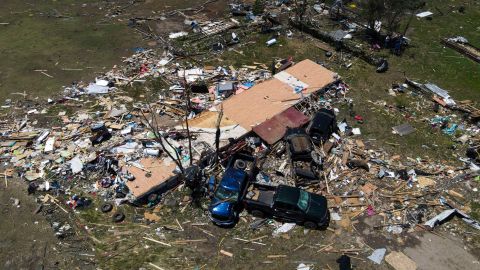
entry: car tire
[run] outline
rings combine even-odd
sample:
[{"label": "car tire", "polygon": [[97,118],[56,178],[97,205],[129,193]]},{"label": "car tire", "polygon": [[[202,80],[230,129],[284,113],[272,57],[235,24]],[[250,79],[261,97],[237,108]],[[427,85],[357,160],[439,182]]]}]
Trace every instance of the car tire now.
[{"label": "car tire", "polygon": [[234,168],[241,170],[245,170],[247,165],[245,161],[240,159],[237,159],[234,163]]},{"label": "car tire", "polygon": [[113,221],[116,223],[122,222],[125,218],[125,215],[122,213],[115,213],[113,216]]},{"label": "car tire", "polygon": [[234,222],[235,220],[234,224],[238,223],[238,222],[240,218],[240,216],[238,212],[235,212],[234,215]]},{"label": "car tire", "polygon": [[312,229],[312,230],[317,228],[317,224],[314,222],[310,221],[306,221],[305,223],[304,221],[304,227],[307,229]]},{"label": "car tire", "polygon": [[147,199],[149,203],[150,202],[152,203],[157,202],[157,201],[159,198],[158,194],[154,193],[153,193],[149,195]]},{"label": "car tire", "polygon": [[101,207],[101,211],[104,213],[110,212],[113,209],[113,205],[110,203],[104,203]]},{"label": "car tire", "polygon": [[265,216],[265,215],[262,211],[258,210],[252,210],[251,212],[252,216],[253,216],[257,218],[264,218]]},{"label": "car tire", "polygon": [[325,230],[329,227],[330,221],[330,213],[331,212],[327,211],[327,215],[325,220],[322,225],[321,223],[320,226],[317,228],[321,230]]}]

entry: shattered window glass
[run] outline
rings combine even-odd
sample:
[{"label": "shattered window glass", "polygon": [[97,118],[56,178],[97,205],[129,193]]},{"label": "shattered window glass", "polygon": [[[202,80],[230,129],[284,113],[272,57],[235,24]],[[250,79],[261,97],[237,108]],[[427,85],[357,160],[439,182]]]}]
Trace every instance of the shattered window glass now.
[{"label": "shattered window glass", "polygon": [[221,200],[222,201],[234,201],[238,199],[238,192],[233,191],[223,188],[225,187],[220,186],[215,193],[215,197]]},{"label": "shattered window glass", "polygon": [[309,201],[310,196],[308,192],[301,190],[300,189],[300,194],[299,199],[297,203],[297,205],[301,210],[305,212],[306,211],[308,207]]}]

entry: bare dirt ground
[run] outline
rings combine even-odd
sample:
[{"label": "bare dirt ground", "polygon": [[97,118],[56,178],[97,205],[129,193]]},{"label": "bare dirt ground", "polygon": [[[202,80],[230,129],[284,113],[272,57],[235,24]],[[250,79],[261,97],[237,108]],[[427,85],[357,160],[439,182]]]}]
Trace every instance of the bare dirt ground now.
[{"label": "bare dirt ground", "polygon": [[[365,244],[375,249],[387,246],[392,247],[393,250],[402,252],[409,257],[416,263],[419,270],[444,270],[477,269],[480,265],[480,250],[468,248],[465,241],[465,236],[459,235],[453,235],[441,230],[444,228],[439,228],[432,232],[418,231],[420,232],[404,233],[397,235],[392,234],[386,236],[379,232],[372,229],[382,219],[381,216],[372,216],[374,217],[364,218],[356,227],[357,231],[360,233]],[[465,231],[469,230],[468,226],[461,224],[459,226],[465,226]],[[451,220],[450,222],[462,222],[459,220]],[[442,226],[449,226],[447,223]]]},{"label": "bare dirt ground", "polygon": [[404,253],[415,261],[419,270],[427,270],[431,269],[440,270],[451,270],[472,269],[476,269],[480,268],[479,255],[477,250],[476,255],[473,255],[465,250],[464,245],[459,239],[458,237],[444,236],[440,236],[429,233],[423,233],[425,234],[415,235],[419,242],[419,244],[413,247],[408,247],[404,249]]}]

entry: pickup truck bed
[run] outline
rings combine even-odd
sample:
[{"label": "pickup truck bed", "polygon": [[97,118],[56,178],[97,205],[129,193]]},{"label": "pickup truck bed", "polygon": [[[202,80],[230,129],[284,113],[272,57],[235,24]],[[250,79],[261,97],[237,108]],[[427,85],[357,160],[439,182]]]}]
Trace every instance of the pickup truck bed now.
[{"label": "pickup truck bed", "polygon": [[273,201],[275,193],[275,190],[273,186],[270,190],[270,188],[266,186],[261,186],[254,184],[249,187],[245,198],[251,201],[269,206],[273,205]]}]

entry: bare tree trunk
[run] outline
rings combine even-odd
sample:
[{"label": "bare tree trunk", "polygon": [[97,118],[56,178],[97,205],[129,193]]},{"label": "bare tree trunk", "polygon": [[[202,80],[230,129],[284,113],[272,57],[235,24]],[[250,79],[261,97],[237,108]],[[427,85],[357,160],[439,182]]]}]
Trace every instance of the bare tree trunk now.
[{"label": "bare tree trunk", "polygon": [[188,142],[189,146],[190,164],[191,167],[193,164],[193,158],[192,145],[190,131],[189,126],[189,122],[188,118],[190,113],[191,106],[190,99],[190,86],[187,82],[186,77],[185,79],[185,88],[184,93],[186,106],[185,111],[185,120],[187,132]]},{"label": "bare tree trunk", "polygon": [[221,131],[220,127],[222,118],[223,118],[223,105],[219,105],[221,106],[221,109],[217,119],[216,126],[215,146],[216,147],[215,156],[215,164],[219,163],[218,162],[219,154],[219,148]]},{"label": "bare tree trunk", "polygon": [[395,13],[388,21],[387,30],[390,35],[394,33],[396,29],[395,24],[397,24],[397,22],[396,22],[398,17],[402,15],[399,13]]},{"label": "bare tree trunk", "polygon": [[[148,126],[154,134],[157,142],[161,145],[162,149],[176,164],[179,168],[182,174],[186,173],[185,172],[185,171],[182,164],[178,154],[174,147],[165,139],[165,141],[169,146],[170,148],[174,149],[176,154],[176,158],[168,151],[164,143],[163,138],[160,133],[159,131],[157,122],[154,117],[152,108],[148,105],[149,110],[152,114],[152,124],[141,109],[141,111],[143,119],[144,119]],[[155,125],[153,123],[154,121]]]},{"label": "bare tree trunk", "polygon": [[404,30],[402,34],[402,36],[405,36],[407,31],[408,31],[409,28],[412,20],[413,20],[414,16],[417,11],[416,9],[414,12],[413,10],[408,21],[407,25],[406,25]]},{"label": "bare tree trunk", "polygon": [[[182,164],[182,160],[177,150],[176,149],[167,139],[160,136],[159,137],[163,139],[162,142],[163,144],[163,142],[167,143],[170,148],[175,152],[175,155],[180,166],[181,171],[184,172],[184,169]],[[156,118],[153,117],[153,113],[152,115],[152,120],[156,121],[155,122],[155,126],[158,134],[160,135],[159,129],[158,126],[159,126],[157,122]]]}]

